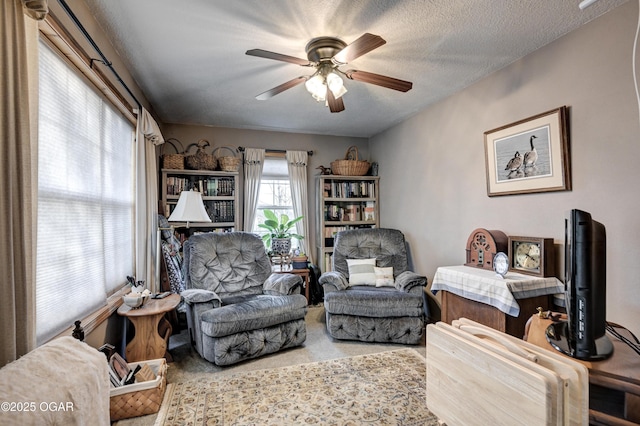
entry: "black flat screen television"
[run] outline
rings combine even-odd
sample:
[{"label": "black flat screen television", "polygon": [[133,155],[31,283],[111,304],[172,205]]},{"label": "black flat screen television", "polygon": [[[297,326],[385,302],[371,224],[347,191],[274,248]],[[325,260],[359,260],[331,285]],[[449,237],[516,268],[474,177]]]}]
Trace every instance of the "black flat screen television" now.
[{"label": "black flat screen television", "polygon": [[583,360],[600,360],[608,358],[613,353],[613,346],[606,333],[606,233],[604,225],[592,219],[591,214],[582,210],[574,209],[567,213],[565,220],[565,304],[567,312],[567,320],[552,324],[546,331],[547,340],[556,349],[572,357]]}]

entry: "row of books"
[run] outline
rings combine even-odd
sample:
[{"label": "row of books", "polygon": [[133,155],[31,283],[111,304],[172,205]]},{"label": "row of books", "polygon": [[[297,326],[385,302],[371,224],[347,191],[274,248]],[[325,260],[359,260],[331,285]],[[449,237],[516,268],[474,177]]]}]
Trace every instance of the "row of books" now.
[{"label": "row of books", "polygon": [[234,194],[235,186],[234,178],[229,177],[213,178],[208,178],[202,179],[195,177],[180,177],[170,176],[166,178],[167,195],[179,195],[183,191],[192,189],[200,192],[204,196],[231,196]]},{"label": "row of books", "polygon": [[324,204],[324,217],[326,221],[341,221],[345,222],[364,221],[375,221],[375,202],[369,201],[364,204]]},{"label": "row of books", "polygon": [[118,387],[145,381],[153,380],[157,377],[148,364],[138,364],[135,369],[131,369],[127,362],[116,352],[109,358],[109,374],[111,387]]},{"label": "row of books", "polygon": [[208,214],[214,223],[235,222],[235,217],[234,200],[224,200],[220,201],[205,201],[205,208]]},{"label": "row of books", "polygon": [[[205,209],[212,222],[218,223],[235,222],[235,215],[234,200],[204,200]],[[165,207],[165,215],[168,219],[176,205],[174,204],[167,204]]]},{"label": "row of books", "polygon": [[375,181],[353,181],[349,182],[341,181],[325,181],[323,190],[325,198],[375,198]]},{"label": "row of books", "polygon": [[197,235],[212,232],[222,233],[223,232],[234,232],[236,228],[232,227],[226,228],[215,228],[211,230],[201,231],[193,231],[193,227],[191,232],[187,232],[183,230],[175,230],[174,234],[182,246],[186,242],[190,235]]}]

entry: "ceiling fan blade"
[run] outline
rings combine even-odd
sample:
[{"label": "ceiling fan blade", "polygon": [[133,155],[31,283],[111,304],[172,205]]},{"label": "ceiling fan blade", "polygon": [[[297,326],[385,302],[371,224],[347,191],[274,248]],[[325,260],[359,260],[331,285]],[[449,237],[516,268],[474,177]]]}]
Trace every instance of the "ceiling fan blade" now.
[{"label": "ceiling fan blade", "polygon": [[359,38],[339,51],[332,59],[333,62],[337,64],[346,64],[363,55],[385,44],[386,42],[382,37],[368,33],[365,33]]},{"label": "ceiling fan blade", "polygon": [[331,90],[327,89],[327,100],[329,108],[331,113],[337,113],[342,111],[345,109],[342,97],[336,99],[334,95]]},{"label": "ceiling fan blade", "polygon": [[298,85],[306,81],[306,77],[300,76],[275,87],[256,96],[256,99],[261,100],[266,100],[282,92]]},{"label": "ceiling fan blade", "polygon": [[402,80],[386,76],[368,72],[356,70],[349,70],[343,73],[350,79],[372,84],[391,89],[403,92],[409,91],[412,87],[412,82]]},{"label": "ceiling fan blade", "polygon": [[246,55],[254,56],[264,58],[282,61],[292,63],[303,66],[312,66],[316,65],[308,60],[281,54],[260,49],[246,50]]}]

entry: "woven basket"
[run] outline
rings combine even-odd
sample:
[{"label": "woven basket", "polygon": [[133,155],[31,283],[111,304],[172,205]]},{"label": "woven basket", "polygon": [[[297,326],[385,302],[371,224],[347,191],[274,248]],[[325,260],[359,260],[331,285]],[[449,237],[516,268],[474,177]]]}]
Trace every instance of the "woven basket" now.
[{"label": "woven basket", "polygon": [[[181,143],[177,139],[173,138],[168,138],[162,146],[161,149],[162,167],[166,169],[172,169],[183,170],[185,163],[185,158],[183,153],[180,152],[185,150],[184,149]],[[176,154],[164,154],[164,149],[167,144],[172,146],[176,150]],[[180,146],[179,150],[174,142]]]},{"label": "woven basket", "polygon": [[143,382],[110,389],[110,418],[112,422],[123,419],[156,413],[159,411],[163,398],[166,387],[166,362],[164,358],[152,360],[135,363],[128,363],[133,370],[138,364],[148,364],[157,376],[155,380],[151,380],[147,382]]},{"label": "woven basket", "polygon": [[194,145],[198,146],[196,153],[193,155],[186,156],[185,160],[187,169],[198,170],[215,170],[217,166],[217,162],[216,158],[213,154],[209,154],[205,152],[204,147],[209,145],[208,140],[200,139],[197,144],[193,144],[188,147],[187,151]]},{"label": "woven basket", "polygon": [[220,170],[230,172],[237,172],[239,168],[241,162],[241,158],[235,156],[235,150],[231,147],[223,146],[215,149],[213,152],[214,155],[218,155],[218,150],[223,149],[229,150],[233,154],[230,156],[217,156],[217,158]]},{"label": "woven basket", "polygon": [[358,150],[356,146],[350,146],[347,150],[345,157],[345,159],[337,160],[331,162],[331,170],[334,175],[349,176],[365,176],[370,167],[370,162],[358,159]]}]

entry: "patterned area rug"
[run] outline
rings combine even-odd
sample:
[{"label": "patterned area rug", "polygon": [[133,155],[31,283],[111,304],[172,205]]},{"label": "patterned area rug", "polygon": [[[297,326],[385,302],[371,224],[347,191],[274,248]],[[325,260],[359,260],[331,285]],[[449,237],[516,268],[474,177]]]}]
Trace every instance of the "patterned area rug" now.
[{"label": "patterned area rug", "polygon": [[215,374],[193,381],[169,385],[160,411],[157,416],[156,425],[325,425],[438,425],[437,418],[426,409],[426,373],[425,360],[411,348],[392,351],[274,369],[245,372],[217,378]]}]

